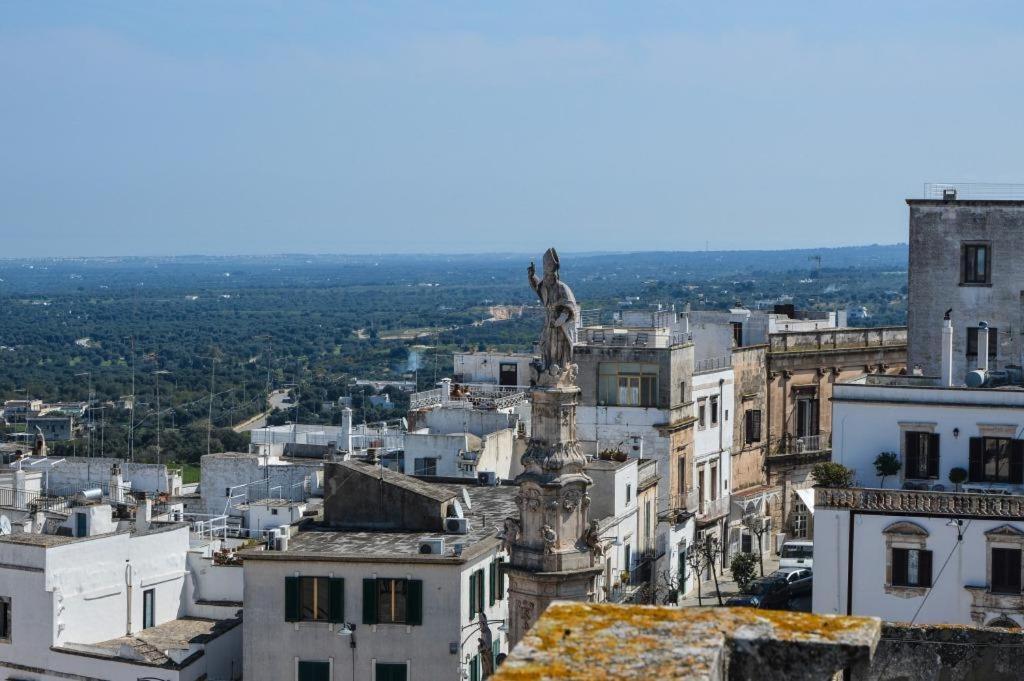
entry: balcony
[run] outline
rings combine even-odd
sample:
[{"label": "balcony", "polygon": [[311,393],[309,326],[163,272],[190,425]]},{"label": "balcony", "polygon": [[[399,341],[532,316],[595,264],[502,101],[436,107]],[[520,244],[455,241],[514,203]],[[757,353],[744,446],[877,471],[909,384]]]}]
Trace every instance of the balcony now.
[{"label": "balcony", "polygon": [[708,522],[723,517],[729,513],[730,503],[730,496],[726,495],[713,500],[705,499],[700,503],[696,513],[697,522]]},{"label": "balcony", "polygon": [[1024,516],[1024,495],[1000,495],[954,492],[895,490],[872,488],[815,488],[815,508],[844,508],[862,511],[881,511],[891,515],[917,513],[964,518],[975,516],[1013,519],[1018,520]]},{"label": "balcony", "polygon": [[457,408],[498,409],[509,408],[528,401],[530,386],[501,386],[493,384],[475,383],[460,383],[436,389],[414,393],[410,397],[410,409],[428,408],[441,405]]},{"label": "balcony", "polygon": [[792,457],[801,460],[827,459],[831,452],[831,434],[822,434],[811,436],[797,437],[787,434],[780,438],[773,440],[769,449],[769,458],[786,457]]}]

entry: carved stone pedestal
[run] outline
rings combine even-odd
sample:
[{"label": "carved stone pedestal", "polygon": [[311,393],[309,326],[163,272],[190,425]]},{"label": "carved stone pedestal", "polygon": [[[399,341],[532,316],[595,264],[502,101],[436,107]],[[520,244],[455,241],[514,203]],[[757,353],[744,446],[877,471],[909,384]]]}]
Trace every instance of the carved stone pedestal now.
[{"label": "carved stone pedestal", "polygon": [[516,537],[508,537],[511,556],[509,570],[510,625],[509,634],[512,643],[518,642],[549,604],[555,600],[592,601],[595,595],[595,578],[601,571],[591,546],[587,544],[589,496],[586,492],[593,481],[584,473],[586,462],[576,439],[576,411],[580,390],[574,384],[536,387],[532,392],[532,439],[522,459],[524,470],[516,479],[520,489],[517,499],[519,515]]}]

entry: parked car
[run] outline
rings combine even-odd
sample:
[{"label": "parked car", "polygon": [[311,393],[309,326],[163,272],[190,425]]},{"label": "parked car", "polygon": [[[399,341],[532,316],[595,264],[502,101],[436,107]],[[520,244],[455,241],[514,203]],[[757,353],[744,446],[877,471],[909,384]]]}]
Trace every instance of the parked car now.
[{"label": "parked car", "polygon": [[799,541],[788,541],[783,544],[780,554],[780,568],[813,568],[813,542],[801,540]]},{"label": "parked car", "polygon": [[789,587],[786,579],[775,576],[767,576],[752,581],[741,591],[740,595],[729,598],[725,604],[729,606],[742,606],[760,608],[784,608],[790,599]]},{"label": "parked car", "polygon": [[785,580],[789,589],[789,594],[791,598],[809,595],[811,593],[813,578],[813,573],[811,569],[803,568],[791,568],[787,569],[779,569],[768,576],[780,578]]}]

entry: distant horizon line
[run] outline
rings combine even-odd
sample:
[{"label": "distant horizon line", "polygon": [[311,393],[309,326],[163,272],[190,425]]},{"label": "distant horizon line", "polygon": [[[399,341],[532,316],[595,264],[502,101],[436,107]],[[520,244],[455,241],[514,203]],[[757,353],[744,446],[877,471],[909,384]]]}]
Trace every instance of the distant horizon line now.
[{"label": "distant horizon line", "polygon": [[[502,251],[374,252],[370,251],[349,253],[333,252],[310,253],[304,252],[250,253],[217,254],[205,253],[123,255],[93,255],[15,256],[0,256],[0,262],[119,260],[165,259],[169,260],[195,258],[218,259],[247,258],[251,259],[347,257],[362,258],[427,257],[432,258],[486,256],[530,256],[532,251]],[[668,249],[636,250],[604,250],[584,251],[564,250],[561,254],[574,256],[589,257],[613,255],[671,254],[776,253],[790,251],[833,251],[877,247],[891,247],[908,246],[907,242],[875,243],[838,246],[796,247],[737,249],[698,249],[690,250]],[[539,252],[547,249],[543,246]]]}]

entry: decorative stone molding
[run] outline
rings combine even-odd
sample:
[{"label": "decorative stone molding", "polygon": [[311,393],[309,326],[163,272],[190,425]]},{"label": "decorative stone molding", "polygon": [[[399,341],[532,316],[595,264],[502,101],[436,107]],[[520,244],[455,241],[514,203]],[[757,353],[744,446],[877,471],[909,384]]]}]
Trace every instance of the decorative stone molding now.
[{"label": "decorative stone molding", "polygon": [[886,527],[882,532],[885,539],[885,581],[884,590],[886,594],[892,595],[902,598],[914,598],[924,596],[929,589],[924,586],[894,585],[892,577],[892,561],[893,549],[907,549],[926,550],[929,533],[922,527],[915,523],[907,521],[897,521]]},{"label": "decorative stone molding", "polygon": [[1018,428],[1017,424],[989,424],[979,423],[977,426],[979,435],[983,437],[1004,438],[1015,439]]},{"label": "decorative stone molding", "polygon": [[907,521],[899,521],[889,525],[883,530],[883,534],[890,535],[901,535],[907,537],[917,537],[922,538],[922,541],[928,537],[929,533],[922,527],[915,523]]},{"label": "decorative stone molding", "polygon": [[896,516],[902,513],[924,513],[965,518],[973,516],[1004,517],[1010,520],[1018,520],[1024,517],[1024,496],[1014,495],[999,495],[858,488],[815,488],[816,507],[842,508],[889,512]]}]

